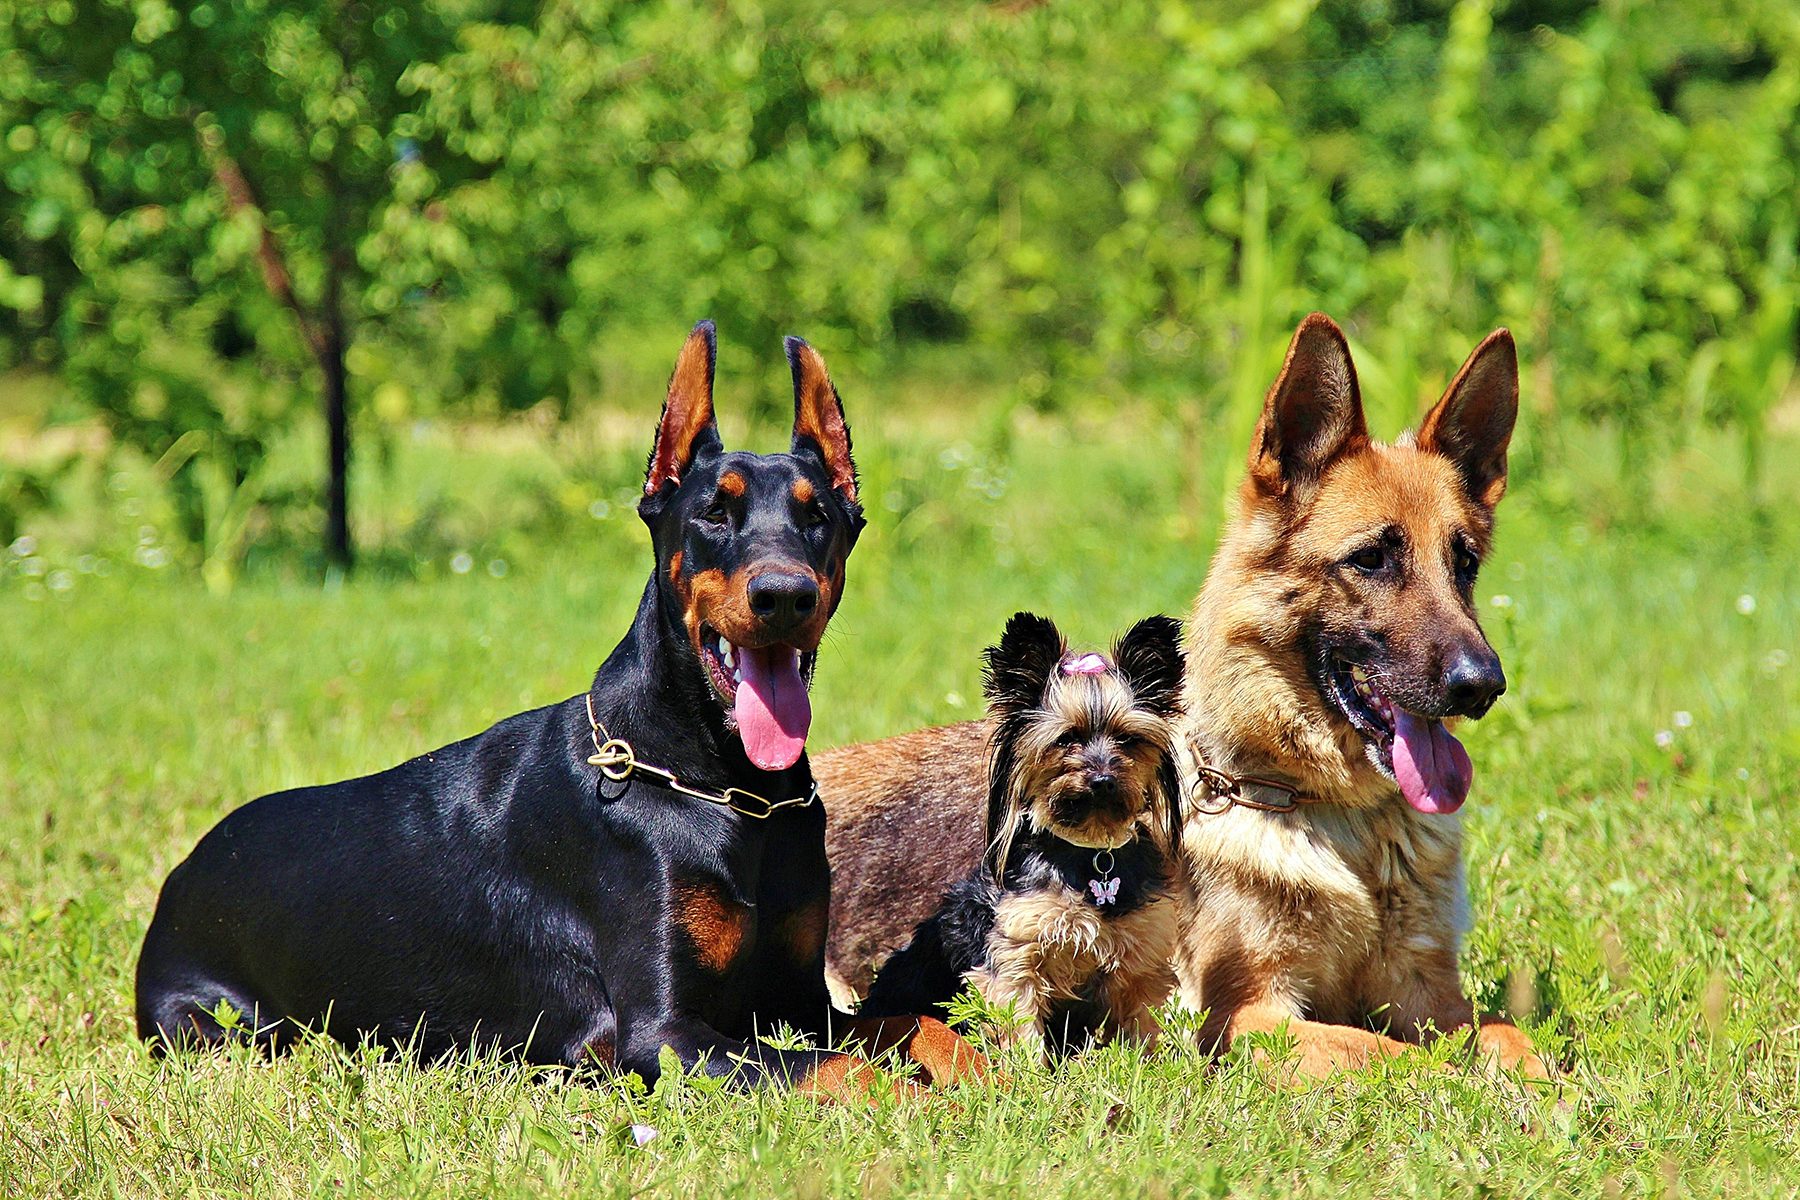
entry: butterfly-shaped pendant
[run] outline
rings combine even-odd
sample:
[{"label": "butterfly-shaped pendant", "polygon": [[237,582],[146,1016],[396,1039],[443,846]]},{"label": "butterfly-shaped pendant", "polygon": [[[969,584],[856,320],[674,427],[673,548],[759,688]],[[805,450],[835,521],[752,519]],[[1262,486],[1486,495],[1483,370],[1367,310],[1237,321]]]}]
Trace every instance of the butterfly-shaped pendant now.
[{"label": "butterfly-shaped pendant", "polygon": [[1092,894],[1093,900],[1097,907],[1116,903],[1121,880],[1115,877],[1107,880],[1091,879],[1088,885]]}]

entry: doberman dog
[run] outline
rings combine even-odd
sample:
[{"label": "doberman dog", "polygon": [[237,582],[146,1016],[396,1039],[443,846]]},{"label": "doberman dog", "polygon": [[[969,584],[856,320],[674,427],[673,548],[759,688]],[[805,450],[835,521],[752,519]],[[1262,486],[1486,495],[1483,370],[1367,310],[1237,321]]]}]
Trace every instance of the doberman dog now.
[{"label": "doberman dog", "polygon": [[[860,1059],[828,1049],[776,1050],[756,1037],[782,1023],[822,1039],[853,1032],[849,1018],[834,1019],[822,973],[829,884],[822,813],[803,748],[811,717],[808,689],[818,645],[844,590],[846,561],[864,524],[843,408],[820,355],[800,338],[787,339],[796,413],[789,453],[726,452],[712,411],[715,330],[704,321],[686,339],[669,386],[638,511],[650,529],[656,562],[629,632],[603,663],[588,693],[504,720],[485,732],[370,777],[265,796],[228,815],[169,876],[145,940],[137,977],[138,1032],[160,1051],[245,1036],[276,1050],[310,1026],[348,1043],[368,1038],[431,1058],[492,1047],[537,1064],[613,1067],[655,1081],[664,1046],[685,1064],[748,1086],[766,1080],[833,1094],[867,1087]],[[938,1023],[855,1029],[879,1049],[898,1043],[938,1079],[984,1069],[978,1055]]]}]

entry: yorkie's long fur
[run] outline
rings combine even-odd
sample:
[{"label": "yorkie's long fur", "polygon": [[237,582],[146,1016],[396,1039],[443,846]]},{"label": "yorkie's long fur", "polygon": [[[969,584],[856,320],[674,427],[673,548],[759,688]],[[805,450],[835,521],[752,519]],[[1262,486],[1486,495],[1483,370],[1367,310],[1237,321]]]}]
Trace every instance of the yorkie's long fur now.
[{"label": "yorkie's long fur", "polygon": [[971,983],[992,1006],[1012,1005],[1025,1022],[1014,1034],[1039,1041],[1054,1055],[1121,1035],[1146,1044],[1159,1032],[1153,1011],[1174,988],[1173,958],[1179,923],[1170,870],[1183,825],[1175,742],[1184,667],[1178,621],[1160,616],[1140,621],[1117,642],[1110,660],[1098,654],[1071,654],[1053,622],[1019,612],[986,655],[985,690],[993,725],[984,856],[977,869],[950,889],[936,912],[917,927],[910,942],[880,969],[862,1012],[937,1012]]}]

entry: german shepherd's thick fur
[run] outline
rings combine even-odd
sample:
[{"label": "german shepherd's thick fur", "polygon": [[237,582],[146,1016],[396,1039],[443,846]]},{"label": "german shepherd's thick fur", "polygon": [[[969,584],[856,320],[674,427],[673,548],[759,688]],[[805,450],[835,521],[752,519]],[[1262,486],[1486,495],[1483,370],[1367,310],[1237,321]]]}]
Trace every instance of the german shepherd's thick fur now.
[{"label": "german shepherd's thick fur", "polygon": [[[1307,1076],[1355,1066],[1476,1023],[1480,1045],[1498,1062],[1541,1077],[1546,1071],[1525,1035],[1509,1023],[1477,1014],[1461,989],[1456,965],[1468,914],[1457,811],[1471,786],[1472,767],[1444,720],[1483,715],[1505,687],[1500,664],[1477,622],[1472,587],[1490,543],[1517,406],[1517,359],[1510,334],[1498,329],[1478,346],[1416,431],[1387,446],[1369,438],[1349,347],[1335,323],[1316,313],[1300,324],[1257,426],[1238,506],[1193,611],[1186,685],[1186,772],[1191,783],[1197,766],[1280,781],[1300,794],[1292,811],[1190,805],[1183,839],[1184,927],[1176,963],[1184,1001],[1208,1014],[1202,1038],[1220,1050],[1242,1033],[1283,1030],[1298,1043],[1292,1069]],[[828,958],[834,990],[856,992],[973,860],[948,862],[974,839],[953,832],[980,825],[979,765],[986,729],[978,723],[830,752],[814,762],[827,807],[834,884]],[[906,896],[867,887],[864,874],[899,844],[910,869]]]}]

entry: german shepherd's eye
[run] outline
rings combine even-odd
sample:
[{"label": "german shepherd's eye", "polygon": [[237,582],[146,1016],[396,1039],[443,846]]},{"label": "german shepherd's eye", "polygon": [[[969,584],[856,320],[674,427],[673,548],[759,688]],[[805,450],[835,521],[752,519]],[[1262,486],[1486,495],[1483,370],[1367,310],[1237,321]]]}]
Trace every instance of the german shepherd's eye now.
[{"label": "german shepherd's eye", "polygon": [[1389,552],[1385,546],[1378,544],[1364,547],[1351,554],[1346,561],[1357,570],[1366,574],[1375,574],[1384,569],[1389,563]]},{"label": "german shepherd's eye", "polygon": [[1454,566],[1458,576],[1467,579],[1472,579],[1478,570],[1480,563],[1476,555],[1466,545],[1458,544],[1454,550]]}]

